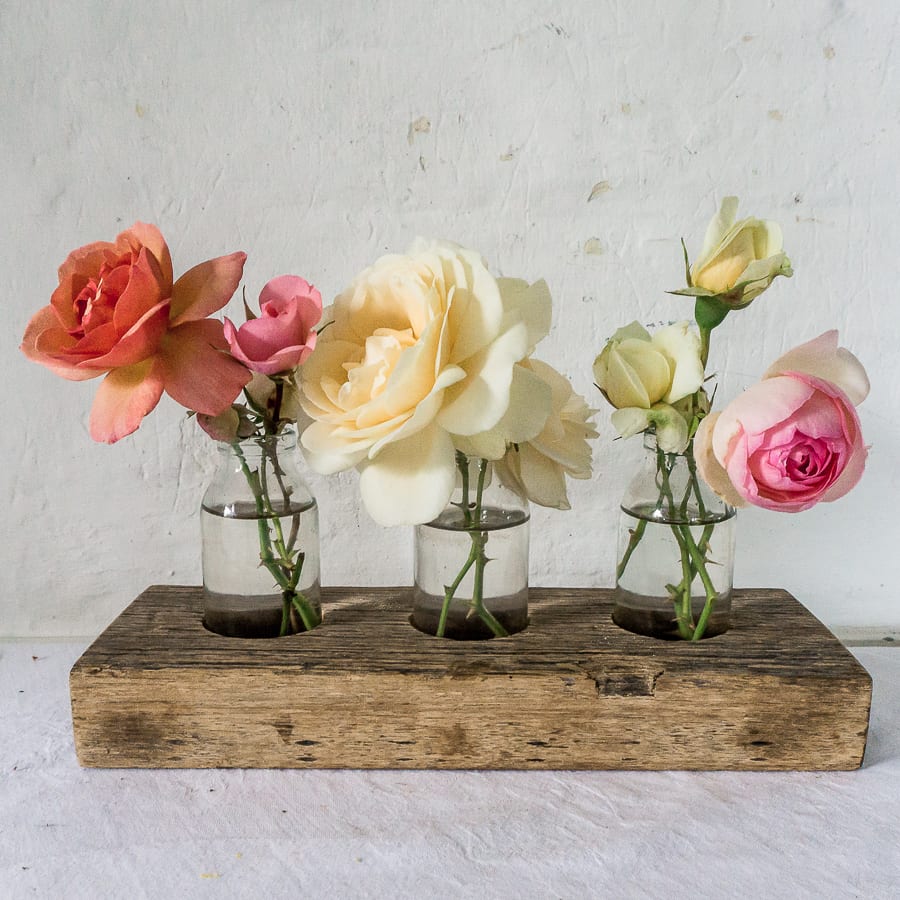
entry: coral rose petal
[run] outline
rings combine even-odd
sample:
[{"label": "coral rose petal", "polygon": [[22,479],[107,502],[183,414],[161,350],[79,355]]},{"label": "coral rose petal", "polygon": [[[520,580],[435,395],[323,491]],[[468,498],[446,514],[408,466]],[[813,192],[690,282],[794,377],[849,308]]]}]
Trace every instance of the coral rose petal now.
[{"label": "coral rose petal", "polygon": [[744,499],[734,488],[726,472],[713,452],[713,443],[712,438],[720,413],[714,413],[702,419],[694,438],[694,453],[698,471],[701,477],[712,489],[719,496],[727,503],[736,507],[741,507],[745,505]]},{"label": "coral rose petal", "polygon": [[146,360],[138,364],[118,369],[107,374],[100,386],[95,397],[90,418],[90,434],[95,441],[113,443],[134,432],[139,426],[144,416],[154,409],[163,391],[161,374],[153,360]]},{"label": "coral rose petal", "polygon": [[185,323],[172,330],[165,337],[159,350],[166,393],[182,405],[199,413],[217,415],[228,407],[251,378],[250,372],[228,354],[221,323],[211,319]]},{"label": "coral rose petal", "polygon": [[203,319],[225,306],[232,297],[242,277],[246,254],[241,251],[206,261],[192,268],[178,279],[173,286],[170,320],[173,327],[184,323]]},{"label": "coral rose petal", "polygon": [[421,524],[436,518],[448,503],[456,483],[455,450],[449,435],[435,424],[403,440],[390,444],[373,460],[368,460],[360,464],[360,486],[362,498],[368,512],[376,522],[384,526]]},{"label": "coral rose petal", "polygon": [[97,278],[102,265],[114,265],[123,253],[113,244],[108,242],[95,242],[72,251],[59,268],[59,285],[53,293],[50,302],[56,311],[63,326],[68,329],[74,329],[79,325],[74,308],[73,301],[92,278]]},{"label": "coral rose petal", "polygon": [[64,355],[58,358],[54,355],[72,347],[76,342],[60,324],[56,311],[52,306],[46,306],[38,311],[28,323],[20,349],[27,358],[48,368],[55,374],[69,380],[80,381],[99,376],[99,371],[88,372],[75,367],[76,360],[69,360]]},{"label": "coral rose petal", "polygon": [[117,246],[121,246],[123,242],[127,242],[130,246],[143,246],[152,254],[159,268],[161,275],[161,283],[167,296],[171,289],[173,278],[173,269],[169,249],[163,236],[157,227],[149,223],[136,222],[132,227],[118,236],[116,242]]},{"label": "coral rose petal", "polygon": [[119,334],[124,334],[152,309],[169,298],[171,282],[165,285],[159,264],[145,247],[140,253],[130,271],[127,285],[116,303],[113,315],[113,321]]},{"label": "coral rose petal", "polygon": [[831,330],[791,350],[773,363],[764,374],[762,378],[766,379],[790,372],[797,372],[812,375],[836,385],[847,394],[853,404],[858,405],[867,397],[870,387],[867,373],[858,358],[847,349],[838,346],[838,331]]},{"label": "coral rose petal", "polygon": [[[80,368],[109,369],[132,365],[155,354],[168,327],[169,309],[169,301],[165,300],[150,310],[125,334],[121,336],[105,354],[88,359],[79,364]],[[87,337],[76,350],[88,341]]]}]

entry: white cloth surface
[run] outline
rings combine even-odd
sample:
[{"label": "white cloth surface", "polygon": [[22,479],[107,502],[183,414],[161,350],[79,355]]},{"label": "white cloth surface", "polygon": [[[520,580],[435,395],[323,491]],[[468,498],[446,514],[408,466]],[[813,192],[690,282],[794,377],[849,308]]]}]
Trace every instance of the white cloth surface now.
[{"label": "white cloth surface", "polygon": [[875,680],[867,757],[861,771],[842,773],[712,773],[191,770],[101,770],[80,768],[75,757],[68,703],[68,670],[84,648],[83,644],[0,641],[0,898],[51,897],[65,900],[117,898],[448,898],[452,897],[509,898],[894,898],[900,895],[900,657],[898,649],[860,648],[854,651]]}]

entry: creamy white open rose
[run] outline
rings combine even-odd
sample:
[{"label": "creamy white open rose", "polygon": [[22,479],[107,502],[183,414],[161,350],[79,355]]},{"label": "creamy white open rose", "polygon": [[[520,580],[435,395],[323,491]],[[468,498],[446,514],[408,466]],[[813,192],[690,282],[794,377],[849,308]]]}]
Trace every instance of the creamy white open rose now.
[{"label": "creamy white open rose", "polygon": [[792,273],[791,263],[783,250],[782,232],[777,223],[749,217],[735,222],[739,198],[731,196],[723,199],[719,211],[709,224],[701,253],[690,269],[690,287],[672,293],[700,296],[717,297],[727,308],[736,309],[744,307],[770,286],[773,280],[780,275],[790,277]]},{"label": "creamy white open rose", "polygon": [[527,391],[514,390],[514,367],[547,332],[550,325],[550,296],[546,283],[493,278],[479,254],[449,242],[418,239],[406,255],[387,255],[362,272],[324,313],[317,348],[301,369],[301,405],[314,422],[303,432],[302,443],[313,469],[325,474],[358,467],[363,503],[379,524],[417,524],[434,519],[446,505],[456,482],[455,441],[493,430],[501,420],[531,422],[535,419]]},{"label": "creamy white open rose", "polygon": [[591,448],[587,440],[598,437],[597,430],[589,419],[593,413],[581,396],[575,393],[568,379],[547,364],[535,359],[526,359],[516,366],[534,375],[549,389],[550,411],[540,432],[529,440],[510,444],[501,460],[494,465],[501,481],[539,505],[564,510],[570,509],[565,478],[588,479],[591,475]]}]

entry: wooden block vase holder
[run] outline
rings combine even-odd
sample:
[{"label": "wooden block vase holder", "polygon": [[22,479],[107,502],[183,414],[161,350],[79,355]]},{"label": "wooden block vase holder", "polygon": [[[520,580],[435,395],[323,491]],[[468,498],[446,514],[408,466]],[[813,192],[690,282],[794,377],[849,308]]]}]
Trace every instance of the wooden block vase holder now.
[{"label": "wooden block vase holder", "polygon": [[142,593],[83,654],[71,671],[70,684],[76,750],[82,765],[101,767],[271,767],[300,768],[824,770],[858,768],[865,751],[872,679],[840,642],[793,597],[782,590],[735,590],[732,627],[726,634],[698,642],[661,641],[625,632],[612,623],[610,589],[530,589],[530,627],[508,638],[474,642],[447,641],[422,634],[409,625],[409,588],[331,588],[323,590],[324,625],[309,633],[271,640],[240,640],[211,633],[202,626],[202,594],[198,587],[155,586]]}]

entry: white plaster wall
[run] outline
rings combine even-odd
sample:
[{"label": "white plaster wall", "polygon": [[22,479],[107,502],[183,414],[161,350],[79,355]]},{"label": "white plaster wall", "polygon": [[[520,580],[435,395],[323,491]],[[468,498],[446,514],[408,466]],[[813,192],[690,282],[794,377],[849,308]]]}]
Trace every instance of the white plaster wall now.
[{"label": "white plaster wall", "polygon": [[[634,317],[649,322],[690,316],[691,302],[664,294],[683,280],[679,236],[695,251],[721,195],[740,194],[743,210],[779,220],[796,272],[715,333],[714,359],[730,373],[720,397],[732,396],[786,348],[831,327],[865,360],[874,386],[860,414],[873,454],[861,487],[841,501],[794,517],[752,510],[741,516],[737,584],[786,586],[830,624],[898,624],[898,396],[900,75],[898,71],[898,8],[894,0],[744,3],[739,0],[516,2],[215,2],[6,0],[0,7],[0,166],[3,174],[0,268],[4,285],[2,470],[2,566],[0,570],[0,635],[95,634],[147,584],[200,582],[197,506],[214,453],[177,405],[165,398],[136,434],[112,447],[91,443],[86,424],[96,382],[69,383],[26,361],[16,350],[27,320],[56,287],[55,269],[71,249],[90,240],[109,239],[137,219],[156,222],[168,239],[178,272],[210,256],[246,249],[245,282],[253,298],[269,276],[302,273],[331,297],[362,267],[387,250],[402,250],[416,234],[450,238],[480,249],[499,274],[548,279],[555,298],[553,331],[539,351],[592,397],[590,363],[609,333]],[[617,500],[640,453],[639,441],[615,443],[603,408],[594,480],[572,486],[573,512],[534,511],[532,582],[559,585],[611,585]],[[311,479],[322,507],[324,580],[332,585],[410,582],[411,530],[380,528],[358,510],[355,475]],[[595,183],[608,188],[588,202]]]}]

